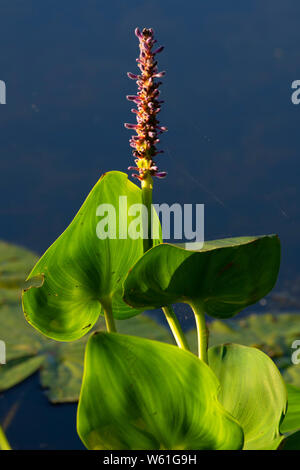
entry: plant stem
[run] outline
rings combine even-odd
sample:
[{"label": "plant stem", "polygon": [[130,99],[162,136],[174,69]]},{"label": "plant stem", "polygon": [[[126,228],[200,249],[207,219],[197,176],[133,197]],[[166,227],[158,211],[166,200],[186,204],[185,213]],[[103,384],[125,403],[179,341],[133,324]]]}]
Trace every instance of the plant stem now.
[{"label": "plant stem", "polygon": [[[148,238],[144,238],[144,253],[149,250],[153,246],[152,233],[152,201],[153,181],[152,177],[148,174],[146,178],[141,181],[142,195],[142,203],[146,206],[147,210],[148,218]],[[189,351],[189,347],[179,322],[171,306],[167,306],[162,308],[176,342],[178,346],[182,349]]]},{"label": "plant stem", "polygon": [[146,206],[147,210],[148,223],[147,225],[148,231],[147,236],[148,238],[145,237],[146,234],[144,234],[144,240],[143,238],[144,246],[144,252],[148,251],[153,246],[152,237],[151,222],[152,224],[152,202],[153,180],[151,176],[152,175],[147,175],[147,177],[141,181],[142,195],[142,201],[145,206]]},{"label": "plant stem", "polygon": [[197,329],[198,349],[198,357],[206,363],[208,363],[207,351],[208,347],[208,331],[206,326],[204,309],[202,303],[193,303],[191,306],[193,310],[195,317],[196,325]]},{"label": "plant stem", "polygon": [[114,318],[112,309],[111,300],[109,299],[110,300],[102,301],[102,305],[103,307],[105,320],[106,326],[108,332],[117,332]]},{"label": "plant stem", "polygon": [[1,426],[0,427],[0,450],[12,450],[10,445]]},{"label": "plant stem", "polygon": [[188,344],[181,327],[177,317],[174,312],[172,307],[171,306],[167,306],[162,308],[163,311],[168,322],[170,328],[177,344],[179,348],[190,351],[189,350]]}]

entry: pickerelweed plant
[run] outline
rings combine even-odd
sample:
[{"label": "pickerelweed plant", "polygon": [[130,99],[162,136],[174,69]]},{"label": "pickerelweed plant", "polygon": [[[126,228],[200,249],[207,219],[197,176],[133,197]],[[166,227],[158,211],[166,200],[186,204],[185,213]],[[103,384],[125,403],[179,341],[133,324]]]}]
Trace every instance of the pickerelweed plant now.
[{"label": "pickerelweed plant", "polygon": [[[151,239],[151,222],[156,215],[152,206],[153,180],[167,176],[157,167],[159,137],[166,129],[158,120],[161,103],[159,89],[164,72],[157,69],[157,57],[163,48],[157,46],[152,29],[136,29],[140,50],[138,61],[139,74],[128,73],[128,77],[137,81],[138,93],[126,98],[136,104],[136,123],[124,126],[137,132],[130,141],[136,166],[130,167],[142,188],[128,180],[127,174],[116,171],[105,173],[95,185],[71,224],[38,261],[28,278],[28,288],[23,291],[23,309],[27,321],[45,335],[59,341],[75,341],[92,329],[100,314],[105,316],[107,332],[94,332],[89,338],[86,349],[84,373],[78,409],[77,427],[80,438],[88,449],[184,449],[277,449],[284,438],[279,428],[287,409],[287,391],[280,373],[271,359],[260,350],[236,344],[223,344],[208,349],[208,331],[204,315],[222,319],[232,317],[267,294],[276,282],[280,261],[280,243],[277,235],[242,237],[205,242],[201,249],[187,250],[176,244],[163,243],[161,239]],[[116,333],[115,319],[126,319],[139,314],[146,309],[162,308],[174,336],[177,346],[137,337]],[[172,305],[180,302],[188,304],[193,309],[198,333],[198,357],[191,352]],[[128,205],[143,204],[148,210],[148,220],[144,222],[143,236],[134,239],[120,235],[135,218],[130,213],[120,209],[119,199],[126,195]],[[102,204],[111,204],[115,209],[115,237],[99,236],[97,207]]]}]

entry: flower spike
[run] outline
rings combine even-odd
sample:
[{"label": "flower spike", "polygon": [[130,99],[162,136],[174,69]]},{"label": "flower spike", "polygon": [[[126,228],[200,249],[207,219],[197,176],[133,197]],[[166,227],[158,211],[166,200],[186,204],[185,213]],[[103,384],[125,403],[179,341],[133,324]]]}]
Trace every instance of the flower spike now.
[{"label": "flower spike", "polygon": [[124,124],[127,129],[134,129],[137,134],[130,139],[130,146],[134,149],[133,153],[137,167],[129,167],[129,169],[138,171],[138,174],[132,175],[142,181],[149,175],[164,179],[167,173],[159,171],[154,159],[155,156],[164,151],[157,150],[156,146],[160,141],[158,136],[167,130],[167,128],[158,124],[157,115],[161,108],[162,101],[158,99],[160,92],[158,89],[161,83],[155,80],[165,75],[165,71],[159,72],[157,66],[155,55],[161,52],[165,48],[161,46],[152,51],[153,46],[157,42],[154,38],[154,32],[152,28],[148,29],[144,28],[142,32],[136,27],[135,34],[139,40],[140,56],[136,60],[141,73],[138,75],[128,72],[127,74],[129,78],[137,81],[138,91],[137,95],[128,95],[126,98],[137,105],[137,109],[130,110],[136,114],[137,124]]}]

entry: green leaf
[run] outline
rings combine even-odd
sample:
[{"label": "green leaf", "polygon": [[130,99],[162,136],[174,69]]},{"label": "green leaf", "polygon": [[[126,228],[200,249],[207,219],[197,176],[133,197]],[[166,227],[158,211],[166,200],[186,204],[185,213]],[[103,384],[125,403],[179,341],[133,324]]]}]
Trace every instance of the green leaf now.
[{"label": "green leaf", "polygon": [[60,347],[57,347],[55,343],[50,347],[43,351],[45,358],[43,366],[40,372],[40,380],[42,387],[46,389],[46,394],[51,403],[74,402],[78,401],[83,373],[83,361],[86,342],[85,338],[73,342],[64,344],[60,343]]},{"label": "green leaf", "polygon": [[235,344],[228,344],[210,348],[208,352],[209,365],[215,373],[221,384],[219,399],[225,408],[236,418],[243,428],[245,438],[244,449],[261,450],[268,450],[277,449],[283,438],[279,431],[279,426],[286,411],[287,397],[286,387],[278,369],[270,358],[258,349],[248,347]]},{"label": "green leaf", "polygon": [[[127,272],[143,253],[143,242],[142,238],[134,240],[125,234],[125,239],[119,238],[119,228],[125,229],[137,217],[127,216],[127,210],[119,210],[119,200],[121,196],[126,196],[128,206],[142,203],[142,190],[129,181],[126,174],[114,171],[103,175],[94,187],[76,216],[64,233],[55,241],[35,266],[29,277],[29,288],[24,290],[23,297],[23,305],[26,318],[30,324],[47,336],[57,340],[68,341],[78,339],[84,335],[93,327],[101,312],[101,305],[104,309],[111,302],[115,318],[124,319],[139,314],[140,310],[133,309],[124,303],[122,299],[123,287],[123,280]],[[99,204],[110,204],[115,209],[116,217],[116,238],[109,237],[104,239],[99,239],[96,232],[100,218],[96,214]],[[40,287],[31,286],[30,282],[40,280]]]},{"label": "green leaf", "polygon": [[41,366],[43,362],[43,356],[34,356],[32,357],[26,357],[21,359],[11,360],[6,364],[0,366],[0,391],[6,390],[16,385],[24,380],[30,376],[38,370]]},{"label": "green leaf", "polygon": [[0,450],[12,450],[4,432],[0,424]]},{"label": "green leaf", "polygon": [[240,449],[243,444],[243,434],[239,425],[224,409],[217,400],[219,385],[218,381],[209,367],[192,354],[176,347],[153,341],[111,333],[96,333],[90,339],[87,346],[84,376],[79,405],[77,426],[79,435],[88,449],[122,450],[127,449],[178,449]]},{"label": "green leaf", "polygon": [[6,357],[7,363],[12,360],[27,358],[35,355],[44,347],[46,340],[25,321],[22,311],[21,306],[17,304],[11,304],[0,307],[0,338],[6,343]]},{"label": "green leaf", "polygon": [[295,387],[291,385],[287,384],[288,398],[288,404],[287,413],[280,427],[280,431],[284,433],[294,432],[298,430],[300,431],[300,388]]},{"label": "green leaf", "polygon": [[124,300],[130,305],[136,308],[155,308],[174,303],[183,302],[191,304],[203,304],[205,312],[212,317],[225,318],[233,316],[246,307],[256,302],[270,291],[274,286],[278,273],[280,261],[280,243],[278,237],[274,235],[269,236],[236,238],[206,242],[200,251],[189,251],[170,244],[161,244],[148,251],[135,265],[126,278],[124,286]]}]

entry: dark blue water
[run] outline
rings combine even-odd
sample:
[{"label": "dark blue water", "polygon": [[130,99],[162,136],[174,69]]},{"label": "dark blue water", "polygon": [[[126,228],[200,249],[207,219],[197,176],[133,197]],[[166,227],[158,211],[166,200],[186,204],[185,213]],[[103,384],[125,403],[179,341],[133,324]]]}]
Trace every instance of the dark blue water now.
[{"label": "dark blue water", "polygon": [[124,95],[133,93],[135,84],[126,77],[126,71],[136,72],[137,41],[132,32],[136,26],[154,27],[159,42],[167,47],[160,57],[160,67],[168,72],[162,89],[165,102],[160,121],[170,129],[163,137],[162,147],[167,151],[160,159],[160,167],[168,171],[168,178],[155,184],[154,202],[205,203],[205,239],[269,233],[278,233],[282,241],[282,265],[277,291],[299,283],[299,241],[300,225],[299,210],[300,140],[299,135],[300,107],[291,103],[291,83],[300,78],[299,58],[300,54],[299,28],[300,4],[298,0],[217,0],[210,2],[167,0],[162,1],[82,0],[63,2],[56,0],[0,0],[0,79],[7,83],[7,105],[0,105],[0,238],[43,252],[70,222],[87,194],[103,172],[114,169],[125,171],[132,160],[128,142],[130,134],[122,125],[133,117]]},{"label": "dark blue water", "polygon": [[5,429],[6,434],[12,448],[16,450],[44,450],[85,449],[76,432],[76,404],[50,405],[39,384],[38,374],[36,374],[24,382],[5,393],[0,395],[0,421]]}]

